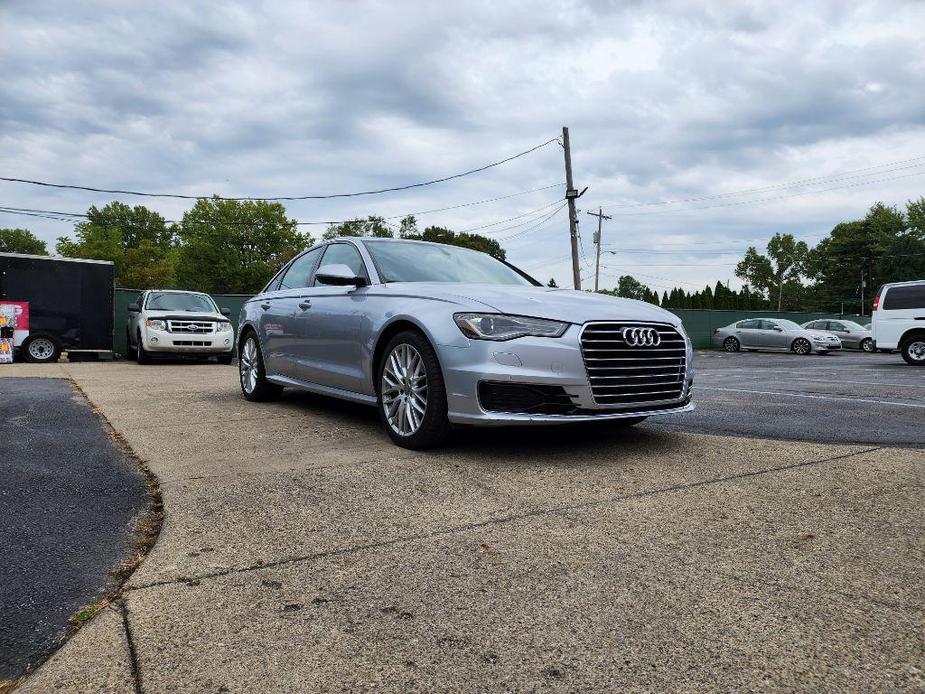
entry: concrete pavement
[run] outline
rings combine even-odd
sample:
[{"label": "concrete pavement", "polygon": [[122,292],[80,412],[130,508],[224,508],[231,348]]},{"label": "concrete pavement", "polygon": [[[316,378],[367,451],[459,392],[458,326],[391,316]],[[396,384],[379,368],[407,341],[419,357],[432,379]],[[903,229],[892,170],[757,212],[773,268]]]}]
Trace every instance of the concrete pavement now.
[{"label": "concrete pavement", "polygon": [[231,691],[544,691],[615,688],[641,690],[770,689],[806,690],[883,689],[919,691],[925,686],[925,595],[920,568],[925,562],[925,521],[921,512],[924,455],[921,450],[816,444],[602,427],[469,432],[454,448],[423,454],[392,447],[371,410],[295,393],[273,404],[246,403],[238,392],[235,369],[213,365],[139,365],[117,363],[2,368],[1,374],[70,376],[160,478],[167,518],[156,547],[129,581],[120,610],[104,613],[84,628],[22,687],[22,691]]}]

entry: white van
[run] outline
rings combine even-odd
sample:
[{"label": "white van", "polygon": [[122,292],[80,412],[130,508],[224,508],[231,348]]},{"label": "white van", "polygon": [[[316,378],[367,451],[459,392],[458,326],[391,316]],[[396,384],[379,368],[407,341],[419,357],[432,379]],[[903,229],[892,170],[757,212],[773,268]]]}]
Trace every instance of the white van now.
[{"label": "white van", "polygon": [[900,350],[905,361],[912,365],[925,366],[925,279],[915,281],[887,284],[881,287],[873,304],[872,330],[876,348],[880,350]]}]

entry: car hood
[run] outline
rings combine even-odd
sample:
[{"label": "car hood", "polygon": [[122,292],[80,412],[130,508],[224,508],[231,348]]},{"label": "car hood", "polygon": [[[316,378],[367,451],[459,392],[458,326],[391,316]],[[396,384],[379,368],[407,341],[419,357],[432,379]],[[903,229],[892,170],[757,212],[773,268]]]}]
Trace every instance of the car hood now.
[{"label": "car hood", "polygon": [[412,296],[445,300],[462,305],[474,311],[482,310],[557,320],[578,324],[594,320],[609,320],[663,322],[678,326],[682,323],[677,316],[663,309],[645,302],[568,289],[498,285],[423,283],[392,283],[387,285],[389,290],[398,290]]},{"label": "car hood", "polygon": [[830,332],[812,329],[803,329],[801,330],[792,330],[788,332],[803,334],[811,337],[815,337],[827,339],[831,337],[838,337]]},{"label": "car hood", "polygon": [[227,321],[231,319],[219,313],[209,312],[192,312],[180,311],[158,310],[145,310],[144,314],[149,319],[160,319],[169,318],[175,320],[196,320]]}]

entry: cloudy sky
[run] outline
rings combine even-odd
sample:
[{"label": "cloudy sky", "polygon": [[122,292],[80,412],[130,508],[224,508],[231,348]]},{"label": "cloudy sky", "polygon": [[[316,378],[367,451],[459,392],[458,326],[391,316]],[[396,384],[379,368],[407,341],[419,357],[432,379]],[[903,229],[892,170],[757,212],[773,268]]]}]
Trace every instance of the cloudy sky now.
[{"label": "cloudy sky", "polygon": [[[925,192],[925,2],[804,1],[784,13],[780,2],[414,2],[157,2],[0,0],[0,175],[87,186],[198,195],[264,196],[329,194],[404,185],[466,171],[531,148],[570,129],[576,186],[589,189],[580,202],[585,277],[591,276],[593,219],[585,213],[601,206],[614,220],[605,223],[602,285],[611,287],[617,274],[630,272],[659,291],[674,284],[691,289],[719,279],[737,286],[733,265],[749,244],[761,245],[777,230],[815,242],[840,221],[859,217],[876,199],[898,205]],[[501,240],[511,259],[541,278],[571,284],[566,212],[555,202],[563,196],[563,151],[555,142],[515,161],[462,179],[388,195],[286,203],[291,217],[309,222],[375,214],[389,217],[497,198],[504,200],[418,215],[419,223],[478,230]],[[115,196],[0,182],[0,206],[79,212]],[[50,242],[72,229],[66,222],[2,214],[0,226],[26,226]],[[177,219],[189,204],[179,200],[121,197]]]}]

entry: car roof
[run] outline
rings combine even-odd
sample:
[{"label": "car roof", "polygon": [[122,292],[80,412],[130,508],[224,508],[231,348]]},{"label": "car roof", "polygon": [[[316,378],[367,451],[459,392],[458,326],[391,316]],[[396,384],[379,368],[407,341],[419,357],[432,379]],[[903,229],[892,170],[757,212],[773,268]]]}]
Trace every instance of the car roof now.
[{"label": "car roof", "polygon": [[172,293],[195,294],[209,296],[208,293],[192,290],[165,289],[149,289],[144,291],[150,292],[167,293]]},{"label": "car roof", "polygon": [[890,283],[884,284],[882,288],[886,289],[897,286],[905,286],[914,285],[925,284],[925,279],[921,280],[915,280],[899,282]]}]

